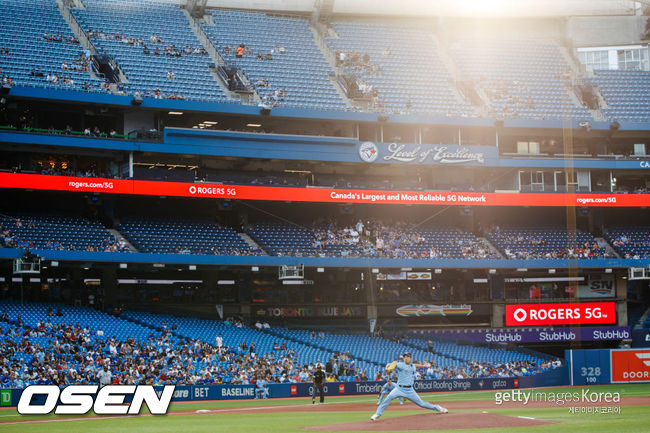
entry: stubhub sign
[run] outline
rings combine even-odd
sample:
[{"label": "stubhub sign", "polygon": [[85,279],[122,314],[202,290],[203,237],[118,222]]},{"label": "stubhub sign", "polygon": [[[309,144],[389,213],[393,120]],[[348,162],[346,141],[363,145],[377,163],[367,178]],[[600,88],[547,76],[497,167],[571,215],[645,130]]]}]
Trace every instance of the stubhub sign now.
[{"label": "stubhub sign", "polygon": [[615,302],[593,302],[591,303],[558,303],[536,304],[520,304],[506,305],[505,309],[506,317],[506,326],[525,326],[558,325],[602,324],[615,322]]}]

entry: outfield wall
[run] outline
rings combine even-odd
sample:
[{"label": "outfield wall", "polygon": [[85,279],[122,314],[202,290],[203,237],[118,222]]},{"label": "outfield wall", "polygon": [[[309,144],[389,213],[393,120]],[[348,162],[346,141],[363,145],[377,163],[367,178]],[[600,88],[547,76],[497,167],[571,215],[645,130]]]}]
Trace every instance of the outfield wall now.
[{"label": "outfield wall", "polygon": [[650,383],[650,349],[634,349],[603,349],[581,350],[569,350],[565,351],[566,358],[571,366],[570,373],[570,385],[590,385],[624,383]]},{"label": "outfield wall", "polygon": [[[414,387],[416,391],[425,393],[430,392],[497,390],[505,389],[550,386],[562,386],[568,384],[569,367],[562,367],[549,372],[532,376],[500,378],[487,378],[432,380],[420,380],[415,382]],[[197,386],[180,385],[176,387],[172,401],[193,401],[251,399],[256,397],[256,385],[219,385]],[[324,384],[325,396],[364,395],[378,395],[384,382],[373,382],[335,382]],[[313,385],[309,383],[289,383],[285,384],[270,384],[265,387],[269,398],[306,398],[311,396]],[[2,389],[0,393],[0,405],[5,406],[17,406],[23,389]],[[34,404],[44,404],[44,396],[35,396]]]}]

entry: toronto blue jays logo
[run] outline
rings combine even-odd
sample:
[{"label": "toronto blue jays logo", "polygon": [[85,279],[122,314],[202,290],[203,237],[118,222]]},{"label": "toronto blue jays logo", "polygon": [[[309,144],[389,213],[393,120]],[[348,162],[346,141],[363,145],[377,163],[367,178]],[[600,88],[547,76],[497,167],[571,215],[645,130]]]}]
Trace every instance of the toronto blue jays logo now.
[{"label": "toronto blue jays logo", "polygon": [[360,145],[359,150],[359,154],[361,159],[366,162],[370,163],[375,161],[379,154],[377,146],[372,142],[365,142]]}]

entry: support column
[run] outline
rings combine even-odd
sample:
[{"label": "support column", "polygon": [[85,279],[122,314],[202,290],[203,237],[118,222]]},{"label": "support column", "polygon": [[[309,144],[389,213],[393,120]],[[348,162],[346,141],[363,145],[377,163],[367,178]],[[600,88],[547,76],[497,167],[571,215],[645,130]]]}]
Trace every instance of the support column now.
[{"label": "support column", "polygon": [[103,290],[104,296],[104,307],[105,311],[108,311],[117,305],[117,270],[113,267],[108,267],[103,270],[101,280],[101,286]]},{"label": "support column", "polygon": [[368,322],[369,326],[368,331],[375,331],[378,329],[377,322],[378,316],[376,302],[374,275],[370,267],[366,271],[361,274],[363,283],[364,283],[366,293],[367,311]]},{"label": "support column", "polygon": [[505,304],[493,304],[492,310],[491,325],[492,328],[500,328],[504,327]]}]

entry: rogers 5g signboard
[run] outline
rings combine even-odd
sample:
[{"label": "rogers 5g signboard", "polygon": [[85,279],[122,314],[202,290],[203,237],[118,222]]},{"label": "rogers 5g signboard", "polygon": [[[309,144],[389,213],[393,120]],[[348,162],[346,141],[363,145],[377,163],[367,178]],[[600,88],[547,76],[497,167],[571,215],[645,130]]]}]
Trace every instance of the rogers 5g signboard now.
[{"label": "rogers 5g signboard", "polygon": [[593,302],[591,303],[557,303],[535,304],[520,304],[506,305],[505,309],[506,317],[506,326],[525,326],[603,324],[615,323],[615,302]]}]

